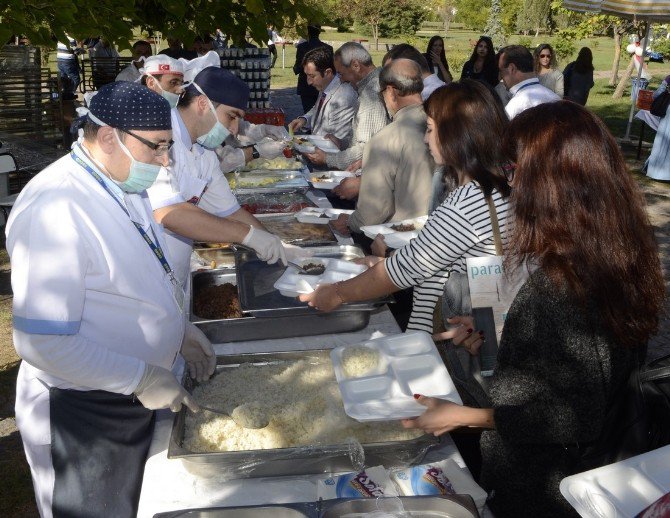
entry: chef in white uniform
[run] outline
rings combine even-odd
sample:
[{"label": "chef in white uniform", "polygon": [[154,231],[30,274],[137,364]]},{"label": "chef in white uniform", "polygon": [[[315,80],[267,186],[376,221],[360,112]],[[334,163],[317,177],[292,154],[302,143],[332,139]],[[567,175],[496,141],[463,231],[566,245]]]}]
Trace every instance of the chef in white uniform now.
[{"label": "chef in white uniform", "polygon": [[137,83],[117,82],[104,86],[92,100],[83,138],[70,153],[43,170],[20,193],[7,224],[7,245],[12,267],[14,345],[22,360],[17,380],[16,419],[32,474],[38,508],[42,516],[133,517],[136,512],[145,460],[152,434],[155,409],[168,408],[177,412],[184,403],[194,411],[199,408],[170,371],[180,350],[193,373],[203,380],[213,372],[215,361],[211,344],[183,317],[184,293],[173,275],[160,226],[155,223],[145,191],[167,160],[172,138],[169,102]]},{"label": "chef in white uniform", "polygon": [[160,54],[150,57],[145,60],[143,68],[139,70],[141,74],[140,82],[147,87],[165,98],[170,104],[171,109],[176,107],[180,95],[183,90],[184,76],[184,64],[181,60],[177,60],[163,54]]},{"label": "chef in white uniform", "polygon": [[268,233],[254,216],[241,208],[219,166],[219,159],[214,151],[228,135],[237,133],[239,121],[243,118],[250,92],[246,84],[228,71],[217,67],[209,67],[202,70],[180,96],[177,108],[172,110],[173,145],[170,166],[159,175],[158,179],[148,192],[156,220],[167,229],[167,241],[175,273],[183,286],[187,285],[193,241],[241,243],[255,250],[260,258],[270,263],[287,260],[284,245],[278,237]]}]

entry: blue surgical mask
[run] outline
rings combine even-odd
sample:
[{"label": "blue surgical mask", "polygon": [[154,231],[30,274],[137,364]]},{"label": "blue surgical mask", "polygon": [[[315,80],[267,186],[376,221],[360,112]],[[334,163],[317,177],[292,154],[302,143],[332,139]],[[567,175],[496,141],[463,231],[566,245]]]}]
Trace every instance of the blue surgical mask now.
[{"label": "blue surgical mask", "polygon": [[113,180],[124,192],[131,193],[139,193],[144,191],[150,187],[155,181],[161,169],[160,165],[137,161],[130,153],[119,137],[116,131],[114,131],[117,140],[123,151],[131,159],[131,164],[128,177],[125,181],[121,182]]},{"label": "blue surgical mask", "polygon": [[[220,123],[216,114],[216,111],[211,101],[208,97],[207,99],[210,109],[214,115],[216,121],[212,128],[204,135],[197,137],[196,141],[202,146],[209,149],[216,149],[230,135],[230,131]],[[201,94],[205,95],[199,86],[194,81],[193,85]]]},{"label": "blue surgical mask", "polygon": [[155,83],[161,91],[161,96],[166,99],[169,103],[171,108],[176,108],[180,95],[163,89],[156,78],[155,80]]}]

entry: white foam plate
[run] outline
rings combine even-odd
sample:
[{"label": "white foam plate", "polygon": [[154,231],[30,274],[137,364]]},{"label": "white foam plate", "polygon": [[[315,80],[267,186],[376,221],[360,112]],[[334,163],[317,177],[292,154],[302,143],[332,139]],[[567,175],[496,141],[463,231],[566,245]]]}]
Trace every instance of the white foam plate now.
[{"label": "white foam plate", "polygon": [[338,147],[329,139],[320,136],[314,135],[306,135],[303,137],[307,139],[311,142],[317,147],[327,153],[335,153],[340,151]]},{"label": "white foam plate", "polygon": [[309,177],[309,181],[315,189],[329,190],[335,188],[343,179],[347,178],[354,177],[354,173],[346,171],[321,171],[317,172],[312,172]]},{"label": "white foam plate", "polygon": [[[420,331],[411,332],[374,339],[355,345],[337,347],[331,351],[331,358],[347,415],[359,421],[377,421],[394,420],[415,417],[423,413],[426,409],[413,398],[413,394],[437,397],[462,404],[462,401],[450,376],[437,350],[430,334]],[[343,354],[346,348],[362,346],[375,350],[379,353],[380,361],[376,371],[357,378],[347,378],[342,363]]]},{"label": "white foam plate", "polygon": [[[362,226],[361,230],[368,238],[373,239],[379,234],[383,235],[387,246],[397,249],[407,245],[410,241],[418,236],[419,230],[423,227],[429,216],[421,216],[421,217],[403,220],[399,222],[392,222],[383,224]],[[417,229],[413,231],[401,232],[392,229],[391,227],[400,224],[414,224]]]},{"label": "white foam plate", "polygon": [[[308,207],[294,214],[298,221],[304,223],[323,224],[327,224],[331,221],[338,218],[342,214],[349,214],[353,213],[353,210],[338,209],[328,208]],[[324,215],[327,217],[320,217]]]},{"label": "white foam plate", "polygon": [[659,449],[612,464],[564,478],[560,484],[560,491],[572,506],[585,518],[623,518],[633,517],[670,491],[670,445]]},{"label": "white foam plate", "polygon": [[352,262],[337,259],[316,257],[310,257],[296,262],[302,266],[309,263],[323,263],[326,268],[322,275],[308,275],[300,274],[297,268],[289,265],[273,286],[283,295],[289,297],[296,297],[300,294],[305,294],[313,292],[319,284],[329,284],[350,279],[358,275],[368,268],[364,265],[360,265]]},{"label": "white foam plate", "polygon": [[316,146],[312,144],[300,144],[294,143],[294,149],[302,153],[312,153],[316,151]]}]

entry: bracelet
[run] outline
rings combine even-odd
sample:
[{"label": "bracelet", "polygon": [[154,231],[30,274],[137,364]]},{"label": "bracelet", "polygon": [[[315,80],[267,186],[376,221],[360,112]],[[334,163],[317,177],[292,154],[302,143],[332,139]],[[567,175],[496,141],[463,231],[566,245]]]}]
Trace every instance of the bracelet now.
[{"label": "bracelet", "polygon": [[345,301],[339,290],[339,286],[341,281],[339,281],[334,284],[336,294],[340,300],[340,303],[344,305]]}]

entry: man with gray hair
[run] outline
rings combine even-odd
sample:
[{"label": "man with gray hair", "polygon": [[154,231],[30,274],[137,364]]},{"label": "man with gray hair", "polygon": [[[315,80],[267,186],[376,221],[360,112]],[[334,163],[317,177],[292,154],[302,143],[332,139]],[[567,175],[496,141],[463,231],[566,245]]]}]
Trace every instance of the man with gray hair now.
[{"label": "man with gray hair", "polygon": [[[334,64],[342,82],[348,82],[358,91],[359,105],[353,120],[353,135],[350,143],[333,139],[341,150],[340,152],[326,154],[318,149],[313,153],[306,155],[312,162],[318,165],[327,164],[330,168],[343,170],[349,168],[357,169],[356,163],[362,159],[364,147],[371,137],[381,130],[388,122],[388,117],[383,103],[378,96],[380,69],[375,67],[368,51],[360,43],[348,42],[335,51],[334,58]],[[336,187],[336,194],[342,196],[342,193],[338,193]],[[356,196],[344,196],[349,199]]]},{"label": "man with gray hair", "polygon": [[362,226],[402,220],[426,215],[430,204],[432,175],[435,164],[424,141],[427,119],[423,107],[421,95],[423,84],[420,65],[411,60],[402,58],[393,61],[381,70],[378,97],[383,100],[393,121],[372,137],[365,147],[359,197],[356,209],[351,216],[342,215],[332,224],[340,233],[360,232]]}]

